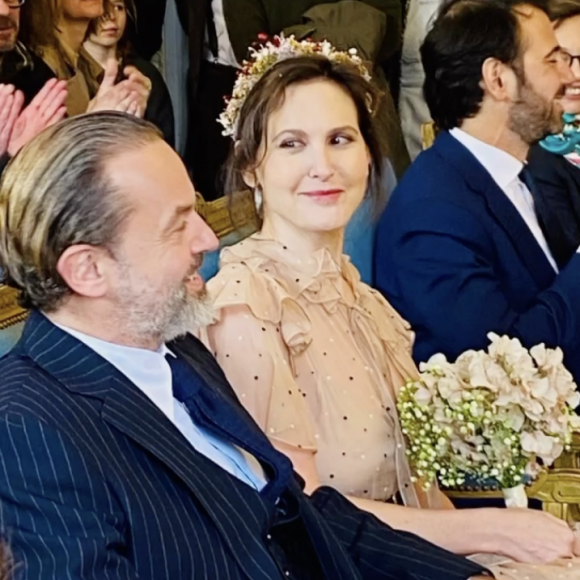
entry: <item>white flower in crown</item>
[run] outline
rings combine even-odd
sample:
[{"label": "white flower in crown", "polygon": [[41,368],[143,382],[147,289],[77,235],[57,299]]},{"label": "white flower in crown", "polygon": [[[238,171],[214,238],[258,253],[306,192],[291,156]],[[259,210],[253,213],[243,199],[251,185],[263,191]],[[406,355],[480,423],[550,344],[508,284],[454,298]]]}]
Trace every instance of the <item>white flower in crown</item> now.
[{"label": "white flower in crown", "polygon": [[302,56],[321,55],[335,62],[348,62],[356,66],[360,73],[367,81],[371,79],[370,75],[362,60],[357,54],[357,50],[353,47],[346,52],[336,50],[328,41],[316,42],[305,40],[299,41],[293,36],[285,37],[281,34],[257,48],[250,48],[250,60],[244,61],[235,83],[231,97],[226,99],[226,108],[217,120],[224,128],[221,134],[235,138],[236,134],[240,111],[248,95],[256,84],[269,69],[280,61]]}]

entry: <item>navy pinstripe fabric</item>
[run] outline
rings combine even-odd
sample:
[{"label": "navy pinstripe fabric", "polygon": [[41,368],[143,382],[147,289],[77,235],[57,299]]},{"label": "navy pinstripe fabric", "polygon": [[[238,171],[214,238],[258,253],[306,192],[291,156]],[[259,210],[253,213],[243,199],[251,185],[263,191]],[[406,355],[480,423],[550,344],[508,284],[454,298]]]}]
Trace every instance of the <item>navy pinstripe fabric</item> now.
[{"label": "navy pinstripe fabric", "polygon": [[264,531],[271,518],[269,510],[281,493],[294,498],[325,578],[336,580],[364,578],[386,580],[464,580],[482,571],[478,566],[435,547],[411,535],[394,531],[358,510],[333,490],[323,487],[309,500],[302,494],[287,458],[277,453],[242,408],[212,356],[192,336],[172,344],[170,349],[196,369],[211,402],[218,407],[223,437],[243,446],[259,458],[271,480],[261,495],[241,483],[194,450],[165,416],[125,377],[93,351],[49,322],[42,314],[32,312],[18,346],[0,362],[0,521],[20,564],[15,578],[41,580],[60,579],[234,580],[244,578],[260,580],[284,578]]}]

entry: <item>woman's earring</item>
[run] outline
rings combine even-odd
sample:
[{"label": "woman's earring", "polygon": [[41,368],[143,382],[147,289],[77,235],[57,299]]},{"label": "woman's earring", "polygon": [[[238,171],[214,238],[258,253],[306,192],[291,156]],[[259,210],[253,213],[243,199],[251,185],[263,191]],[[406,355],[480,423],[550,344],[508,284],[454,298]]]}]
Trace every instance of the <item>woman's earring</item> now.
[{"label": "woman's earring", "polygon": [[263,201],[263,197],[262,192],[259,186],[257,184],[253,192],[255,205],[257,214],[259,216],[261,216]]}]

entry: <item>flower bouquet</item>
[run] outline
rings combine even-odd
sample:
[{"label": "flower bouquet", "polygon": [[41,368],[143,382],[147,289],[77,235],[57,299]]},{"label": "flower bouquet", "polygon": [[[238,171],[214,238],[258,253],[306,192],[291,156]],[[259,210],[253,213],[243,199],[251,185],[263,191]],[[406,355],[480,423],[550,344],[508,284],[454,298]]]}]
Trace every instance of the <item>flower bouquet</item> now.
[{"label": "flower bouquet", "polygon": [[401,427],[409,443],[407,453],[412,470],[426,489],[436,480],[444,487],[458,487],[469,481],[494,481],[503,490],[507,506],[527,506],[524,482],[536,478],[542,468],[550,466],[571,442],[573,431],[580,428],[580,419],[574,410],[580,402],[580,396],[572,376],[563,365],[563,354],[559,348],[549,350],[543,343],[528,350],[516,339],[488,334],[491,343],[486,351],[465,351],[453,364],[440,354],[435,355],[426,363],[421,363],[419,379],[408,382],[400,391],[398,399]]}]

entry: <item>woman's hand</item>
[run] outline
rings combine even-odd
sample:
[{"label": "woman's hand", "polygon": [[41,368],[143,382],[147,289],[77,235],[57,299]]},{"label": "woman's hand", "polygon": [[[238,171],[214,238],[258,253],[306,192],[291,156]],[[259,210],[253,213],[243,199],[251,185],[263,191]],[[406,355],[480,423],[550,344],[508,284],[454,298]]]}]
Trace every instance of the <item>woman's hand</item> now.
[{"label": "woman's hand", "polygon": [[151,92],[152,86],[151,80],[142,73],[134,66],[127,66],[123,71],[127,79],[123,81],[132,93],[134,98],[134,104],[136,107],[136,116],[141,117],[145,114],[149,97]]},{"label": "woman's hand", "polygon": [[[520,562],[535,564],[551,562],[560,558],[569,558],[580,554],[576,536],[567,523],[545,512],[527,509],[511,508],[512,509],[482,510],[482,517],[486,518],[491,514],[491,519],[486,521],[490,528],[490,533],[495,536],[496,544],[489,551],[501,554]],[[478,526],[477,518],[472,525]]]},{"label": "woman's hand", "polygon": [[0,156],[7,154],[13,129],[21,109],[23,101],[22,93],[15,92],[15,89],[13,85],[0,84]]},{"label": "woman's hand", "polygon": [[125,67],[124,72],[128,77],[117,84],[118,62],[111,58],[107,63],[103,80],[96,95],[90,103],[87,112],[93,112],[111,110],[123,112],[140,117],[144,115],[151,88],[151,81],[134,67]]},{"label": "woman's hand", "polygon": [[[46,128],[63,119],[66,113],[65,101],[67,96],[67,82],[50,79],[17,118],[12,129],[7,150],[8,154],[12,157],[27,143]],[[14,102],[19,111],[24,100],[22,93],[18,90],[14,95]]]}]

